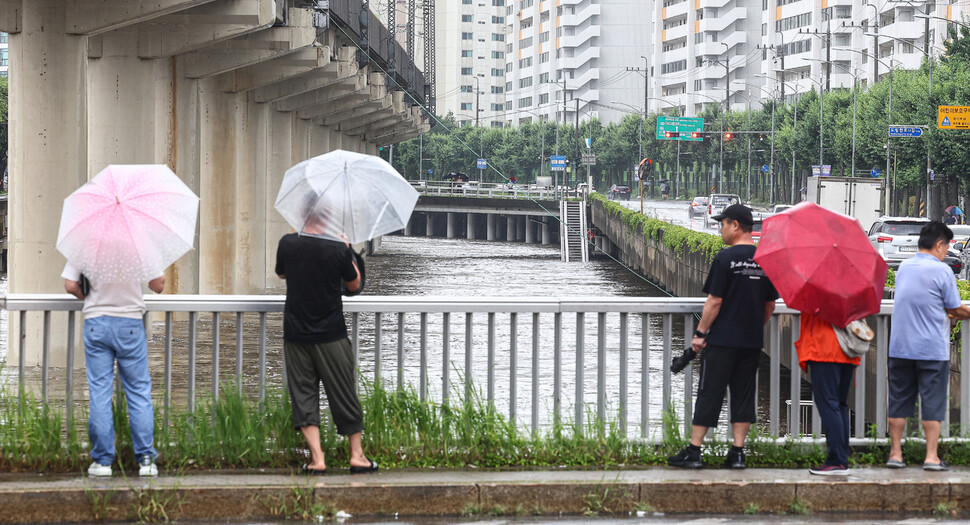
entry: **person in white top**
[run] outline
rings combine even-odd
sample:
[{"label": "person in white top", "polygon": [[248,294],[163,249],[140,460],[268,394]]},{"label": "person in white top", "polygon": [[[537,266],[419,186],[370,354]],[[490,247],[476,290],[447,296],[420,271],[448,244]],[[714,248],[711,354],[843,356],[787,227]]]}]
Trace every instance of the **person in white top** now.
[{"label": "person in white top", "polygon": [[[88,429],[91,446],[90,455],[93,461],[88,470],[90,476],[112,476],[111,466],[115,458],[112,394],[114,383],[114,363],[117,362],[128,405],[132,441],[141,476],[158,476],[155,461],[157,453],[153,445],[154,433],[154,415],[151,397],[151,381],[148,368],[146,335],[142,318],[145,312],[142,284],[136,282],[102,283],[91,281],[86,294],[82,291],[80,270],[68,262],[62,273],[67,292],[84,301],[83,312],[85,316],[83,335],[89,392],[89,416]],[[164,274],[148,282],[148,289],[161,294],[165,284]]]}]

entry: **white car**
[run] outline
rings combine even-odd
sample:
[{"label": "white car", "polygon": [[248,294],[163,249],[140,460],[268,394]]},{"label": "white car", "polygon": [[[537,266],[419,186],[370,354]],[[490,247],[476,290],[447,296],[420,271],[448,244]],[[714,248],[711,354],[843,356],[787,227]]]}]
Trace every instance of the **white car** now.
[{"label": "white car", "polygon": [[727,207],[734,204],[740,204],[741,200],[739,196],[735,194],[711,194],[708,199],[707,212],[705,216],[705,226],[717,223],[713,219],[714,216],[718,215]]}]

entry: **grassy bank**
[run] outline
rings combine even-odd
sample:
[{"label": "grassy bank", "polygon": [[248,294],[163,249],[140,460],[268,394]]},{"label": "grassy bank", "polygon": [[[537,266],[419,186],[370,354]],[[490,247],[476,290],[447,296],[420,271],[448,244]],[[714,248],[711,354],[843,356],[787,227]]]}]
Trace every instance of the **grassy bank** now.
[{"label": "grassy bank", "polygon": [[[656,445],[622,437],[617,425],[607,425],[601,436],[593,425],[580,428],[566,425],[536,436],[515,427],[503,416],[478,401],[462,408],[420,401],[412,391],[394,392],[368,384],[361,399],[365,413],[364,447],[369,456],[386,468],[487,468],[606,467],[661,465],[686,443],[679,432],[682,424],[668,413],[664,421],[666,440]],[[301,435],[292,428],[288,400],[284,391],[271,391],[263,404],[237,394],[229,387],[217,401],[202,402],[193,415],[180,410],[172,413],[170,427],[163,427],[161,413],[156,413],[156,447],[160,453],[158,464],[168,472],[215,468],[296,468],[306,461]],[[79,414],[80,425],[70,434],[63,427],[63,414],[28,398],[21,400],[7,393],[0,396],[0,472],[81,472],[88,464],[84,413]],[[824,460],[824,447],[785,443],[778,445],[755,434],[748,445],[749,467],[804,467]],[[116,400],[116,441],[120,466],[133,470],[133,456],[123,400]],[[329,465],[339,468],[347,465],[347,442],[329,425],[324,425],[321,437]],[[854,464],[883,464],[887,447],[877,445],[853,455]],[[943,444],[944,454],[953,464],[970,464],[970,446],[963,444]],[[719,441],[707,446],[706,460],[712,468],[718,466],[729,444]],[[906,446],[907,461],[921,462],[922,444],[914,442]]]}]

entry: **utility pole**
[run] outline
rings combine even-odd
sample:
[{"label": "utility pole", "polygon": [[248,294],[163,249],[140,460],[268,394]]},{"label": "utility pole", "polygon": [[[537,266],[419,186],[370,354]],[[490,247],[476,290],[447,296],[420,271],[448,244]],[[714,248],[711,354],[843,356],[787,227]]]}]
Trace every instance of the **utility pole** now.
[{"label": "utility pole", "polygon": [[[931,108],[933,107],[932,96],[932,76],[933,58],[931,50],[929,46],[929,21],[930,21],[928,4],[924,4],[924,14],[928,15],[925,19],[924,30],[924,49],[928,64],[928,102]],[[936,217],[939,215],[931,204],[932,200],[931,179],[931,175],[933,171],[929,136],[927,136],[925,142],[927,154],[926,181],[926,217]],[[930,124],[926,131],[931,130],[933,126],[931,113]]]}]

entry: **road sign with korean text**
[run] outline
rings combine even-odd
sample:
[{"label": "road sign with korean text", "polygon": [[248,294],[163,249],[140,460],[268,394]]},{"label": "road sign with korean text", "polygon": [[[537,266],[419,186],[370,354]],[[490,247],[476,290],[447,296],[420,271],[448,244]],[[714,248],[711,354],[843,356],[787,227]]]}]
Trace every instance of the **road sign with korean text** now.
[{"label": "road sign with korean text", "polygon": [[888,131],[888,137],[920,137],[923,132],[922,127],[918,126],[889,126]]},{"label": "road sign with korean text", "polygon": [[970,129],[970,106],[938,106],[938,129]]},{"label": "road sign with korean text", "polygon": [[[691,137],[692,133],[702,134],[704,131],[704,122],[703,118],[691,117],[658,117],[656,139],[661,140],[702,141],[704,136]],[[674,136],[668,137],[666,133],[670,133]]]},{"label": "road sign with korean text", "polygon": [[478,169],[482,170],[487,168],[487,159],[482,158],[478,158],[480,159],[477,159],[477,169]]},{"label": "road sign with korean text", "polygon": [[554,155],[550,157],[551,167],[551,171],[565,171],[566,167],[566,156],[560,156]]}]

